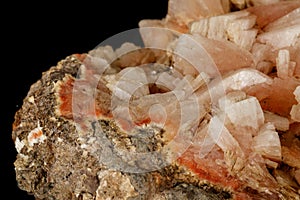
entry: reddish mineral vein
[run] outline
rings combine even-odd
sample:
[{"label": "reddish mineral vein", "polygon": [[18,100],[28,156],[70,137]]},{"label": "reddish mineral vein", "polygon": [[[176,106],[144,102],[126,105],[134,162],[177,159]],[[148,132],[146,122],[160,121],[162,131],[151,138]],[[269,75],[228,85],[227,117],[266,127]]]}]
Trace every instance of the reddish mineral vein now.
[{"label": "reddish mineral vein", "polygon": [[[110,104],[106,105],[108,102],[103,101],[103,91],[105,94],[105,87],[102,83],[98,84],[98,97],[95,102],[93,102],[94,106],[85,107],[84,110],[76,111],[73,113],[73,108],[73,104],[80,103],[79,100],[74,101],[74,94],[76,97],[81,99],[84,95],[80,90],[74,90],[75,81],[79,81],[75,84],[82,84],[80,83],[86,84],[80,80],[76,80],[70,76],[66,76],[62,82],[59,82],[59,86],[57,90],[59,102],[58,111],[61,116],[67,119],[73,119],[75,112],[77,115],[81,111],[92,116],[95,112],[96,117],[100,119],[112,119],[112,114],[110,108],[109,110],[109,105]],[[149,118],[143,119],[139,119],[133,122],[127,119],[128,116],[124,117],[120,117],[114,116],[118,118],[115,119],[119,125],[124,131],[128,131],[132,130],[136,126],[141,126],[145,124],[149,124],[152,120]],[[89,110],[95,107],[95,111]]]},{"label": "reddish mineral vein", "polygon": [[58,97],[59,102],[59,106],[58,110],[60,115],[68,119],[72,119],[73,118],[72,109],[72,103],[73,93],[72,95],[74,83],[75,82],[74,78],[68,76],[63,80],[64,81],[59,83],[58,93],[59,99]]},{"label": "reddish mineral vein", "polygon": [[[140,31],[145,48],[141,48],[131,43],[125,43],[115,51],[112,46],[102,46],[83,54],[74,54],[47,72],[37,84],[33,86],[24,104],[16,116],[13,125],[13,138],[18,155],[14,166],[19,186],[39,199],[174,199],[198,199],[208,193],[207,199],[227,199],[229,193],[235,200],[266,199],[299,199],[300,189],[300,61],[300,0],[169,0],[168,13],[163,20],[143,20],[139,23]],[[106,120],[110,123],[101,123],[104,135],[98,133],[94,121]],[[207,184],[217,190],[205,190]],[[169,166],[163,166],[165,155]],[[147,158],[143,155],[160,156]]]},{"label": "reddish mineral vein", "polygon": [[181,164],[187,167],[193,171],[194,173],[198,175],[200,179],[209,181],[210,182],[217,185],[227,188],[235,190],[239,188],[241,186],[241,182],[229,175],[227,169],[220,167],[216,166],[215,162],[214,161],[203,159],[195,161],[194,156],[194,152],[193,152],[190,147],[177,161]]}]

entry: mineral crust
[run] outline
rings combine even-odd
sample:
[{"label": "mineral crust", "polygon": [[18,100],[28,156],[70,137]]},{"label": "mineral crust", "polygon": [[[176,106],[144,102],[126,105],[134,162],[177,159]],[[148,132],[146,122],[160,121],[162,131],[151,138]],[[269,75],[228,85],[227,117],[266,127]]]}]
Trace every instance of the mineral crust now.
[{"label": "mineral crust", "polygon": [[166,18],[159,20],[144,19],[139,23],[140,31],[145,47],[140,47],[130,43],[125,43],[117,49],[107,46],[100,46],[86,53],[70,55],[45,72],[39,80],[31,86],[21,108],[15,115],[12,136],[18,154],[14,163],[19,188],[26,191],[37,199],[83,200],[126,199],[130,200],[147,199],[236,199],[300,199],[300,5],[300,1],[260,0],[190,0],[184,1],[170,0]]}]

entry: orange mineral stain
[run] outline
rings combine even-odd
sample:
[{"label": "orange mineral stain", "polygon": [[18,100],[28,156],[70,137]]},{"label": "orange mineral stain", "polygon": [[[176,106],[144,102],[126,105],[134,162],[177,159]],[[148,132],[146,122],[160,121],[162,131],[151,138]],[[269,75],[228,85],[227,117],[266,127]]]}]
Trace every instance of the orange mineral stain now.
[{"label": "orange mineral stain", "polygon": [[77,80],[70,76],[66,76],[59,84],[57,88],[58,104],[58,111],[59,115],[67,119],[74,119],[75,116],[80,118],[85,117],[93,117],[105,119],[110,119],[112,116],[110,110],[106,110],[107,102],[103,101],[103,98],[101,97],[102,93],[98,91],[98,95],[95,99],[92,95],[94,94],[85,93],[85,91],[80,88],[80,85],[84,87],[90,83],[84,80]]},{"label": "orange mineral stain", "polygon": [[234,190],[238,189],[241,185],[240,181],[239,181],[235,178],[229,175],[227,169],[226,169],[216,165],[214,161],[205,159],[199,159],[195,160],[194,155],[195,153],[191,151],[190,147],[182,156],[178,158],[177,162],[184,166],[188,168],[192,171],[198,176],[200,180],[206,180],[214,184],[227,188]]}]

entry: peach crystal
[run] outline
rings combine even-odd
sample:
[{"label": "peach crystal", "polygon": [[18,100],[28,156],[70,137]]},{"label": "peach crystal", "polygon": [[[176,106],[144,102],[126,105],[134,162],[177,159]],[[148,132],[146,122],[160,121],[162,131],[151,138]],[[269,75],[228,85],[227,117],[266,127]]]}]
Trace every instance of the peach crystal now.
[{"label": "peach crystal", "polygon": [[[109,198],[110,194],[102,190],[106,187],[104,180],[114,183],[110,177],[118,177],[127,188],[129,192],[116,185],[116,190],[126,198],[132,198],[139,194],[131,184],[129,177],[135,172],[151,172],[167,166],[178,166],[189,178],[176,177],[176,181],[197,185],[205,183],[229,192],[236,199],[299,199],[300,191],[300,59],[300,1],[258,0],[170,0],[167,17],[161,20],[142,20],[139,24],[145,49],[127,42],[114,51],[110,46],[99,47],[84,55],[73,55],[82,64],[76,77],[67,74],[54,84],[57,97],[56,115],[75,124],[78,132],[76,144],[82,142],[79,148],[99,158],[98,162],[109,168],[110,164],[118,166],[114,170],[124,170],[125,172],[106,171],[99,173],[100,185],[95,191],[96,199],[105,194]],[[106,142],[99,136],[88,136],[96,133],[95,122],[108,120],[108,128],[112,143],[118,150],[115,158],[112,152],[104,150],[101,145]],[[48,138],[38,125],[39,136],[31,131],[27,141],[16,136],[16,145],[19,153],[28,142],[32,146],[38,145]],[[134,138],[140,133],[150,131],[156,137],[151,148],[146,145],[135,145]],[[162,184],[163,176],[157,172],[155,185]],[[143,157],[150,151],[155,151],[150,157]],[[164,199],[158,191],[155,198]]]},{"label": "peach crystal", "polygon": [[[264,4],[239,11],[228,13],[227,1],[182,1],[170,0],[168,16],[162,20],[145,20],[140,22],[142,37],[147,48],[165,49],[165,51],[151,51],[127,44],[116,50],[116,54],[123,52],[118,73],[110,75],[102,74],[101,82],[110,92],[113,106],[109,112],[122,130],[129,133],[142,126],[158,126],[163,128],[165,132],[163,139],[166,144],[174,140],[168,151],[177,152],[178,158],[173,156],[167,160],[172,160],[194,172],[198,177],[211,183],[232,190],[236,198],[249,198],[257,196],[271,198],[288,197],[299,198],[299,187],[287,187],[281,184],[276,175],[276,170],[289,175],[296,170],[294,177],[298,181],[298,166],[289,165],[289,154],[300,157],[300,152],[286,145],[282,147],[280,136],[289,130],[289,126],[300,121],[299,96],[300,81],[298,76],[299,68],[299,44],[300,40],[299,1],[280,2],[273,4],[263,1],[253,1],[253,5]],[[86,71],[97,71],[98,66],[85,65]],[[237,7],[242,8],[246,5],[243,1],[232,1]],[[93,52],[89,54],[104,60],[102,53]],[[83,73],[80,79],[93,82],[88,75]],[[184,141],[192,141],[183,152]],[[150,64],[154,61],[160,62],[161,66]],[[101,106],[102,102],[96,101],[96,108]],[[151,83],[156,88],[154,93],[150,87]],[[290,166],[290,170],[281,170],[285,166]],[[249,193],[246,188],[250,188],[255,194]],[[270,13],[277,10],[276,16]],[[174,64],[168,67],[169,62]],[[260,13],[263,8],[265,13]]]}]

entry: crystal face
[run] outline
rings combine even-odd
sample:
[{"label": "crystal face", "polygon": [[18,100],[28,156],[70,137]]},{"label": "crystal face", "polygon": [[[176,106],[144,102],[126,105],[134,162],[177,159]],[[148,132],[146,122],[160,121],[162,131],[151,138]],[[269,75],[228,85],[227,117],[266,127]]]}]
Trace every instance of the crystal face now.
[{"label": "crystal face", "polygon": [[12,136],[18,153],[15,163],[16,177],[20,188],[31,193],[38,199],[175,199],[292,199],[299,199],[300,191],[300,41],[300,1],[270,1],[189,0],[185,1],[171,0],[165,19],[141,20],[138,30],[145,45],[140,47],[129,41],[114,49],[108,45],[100,45],[88,52],[69,56],[43,74],[41,80],[32,85],[21,109],[16,113]]}]

